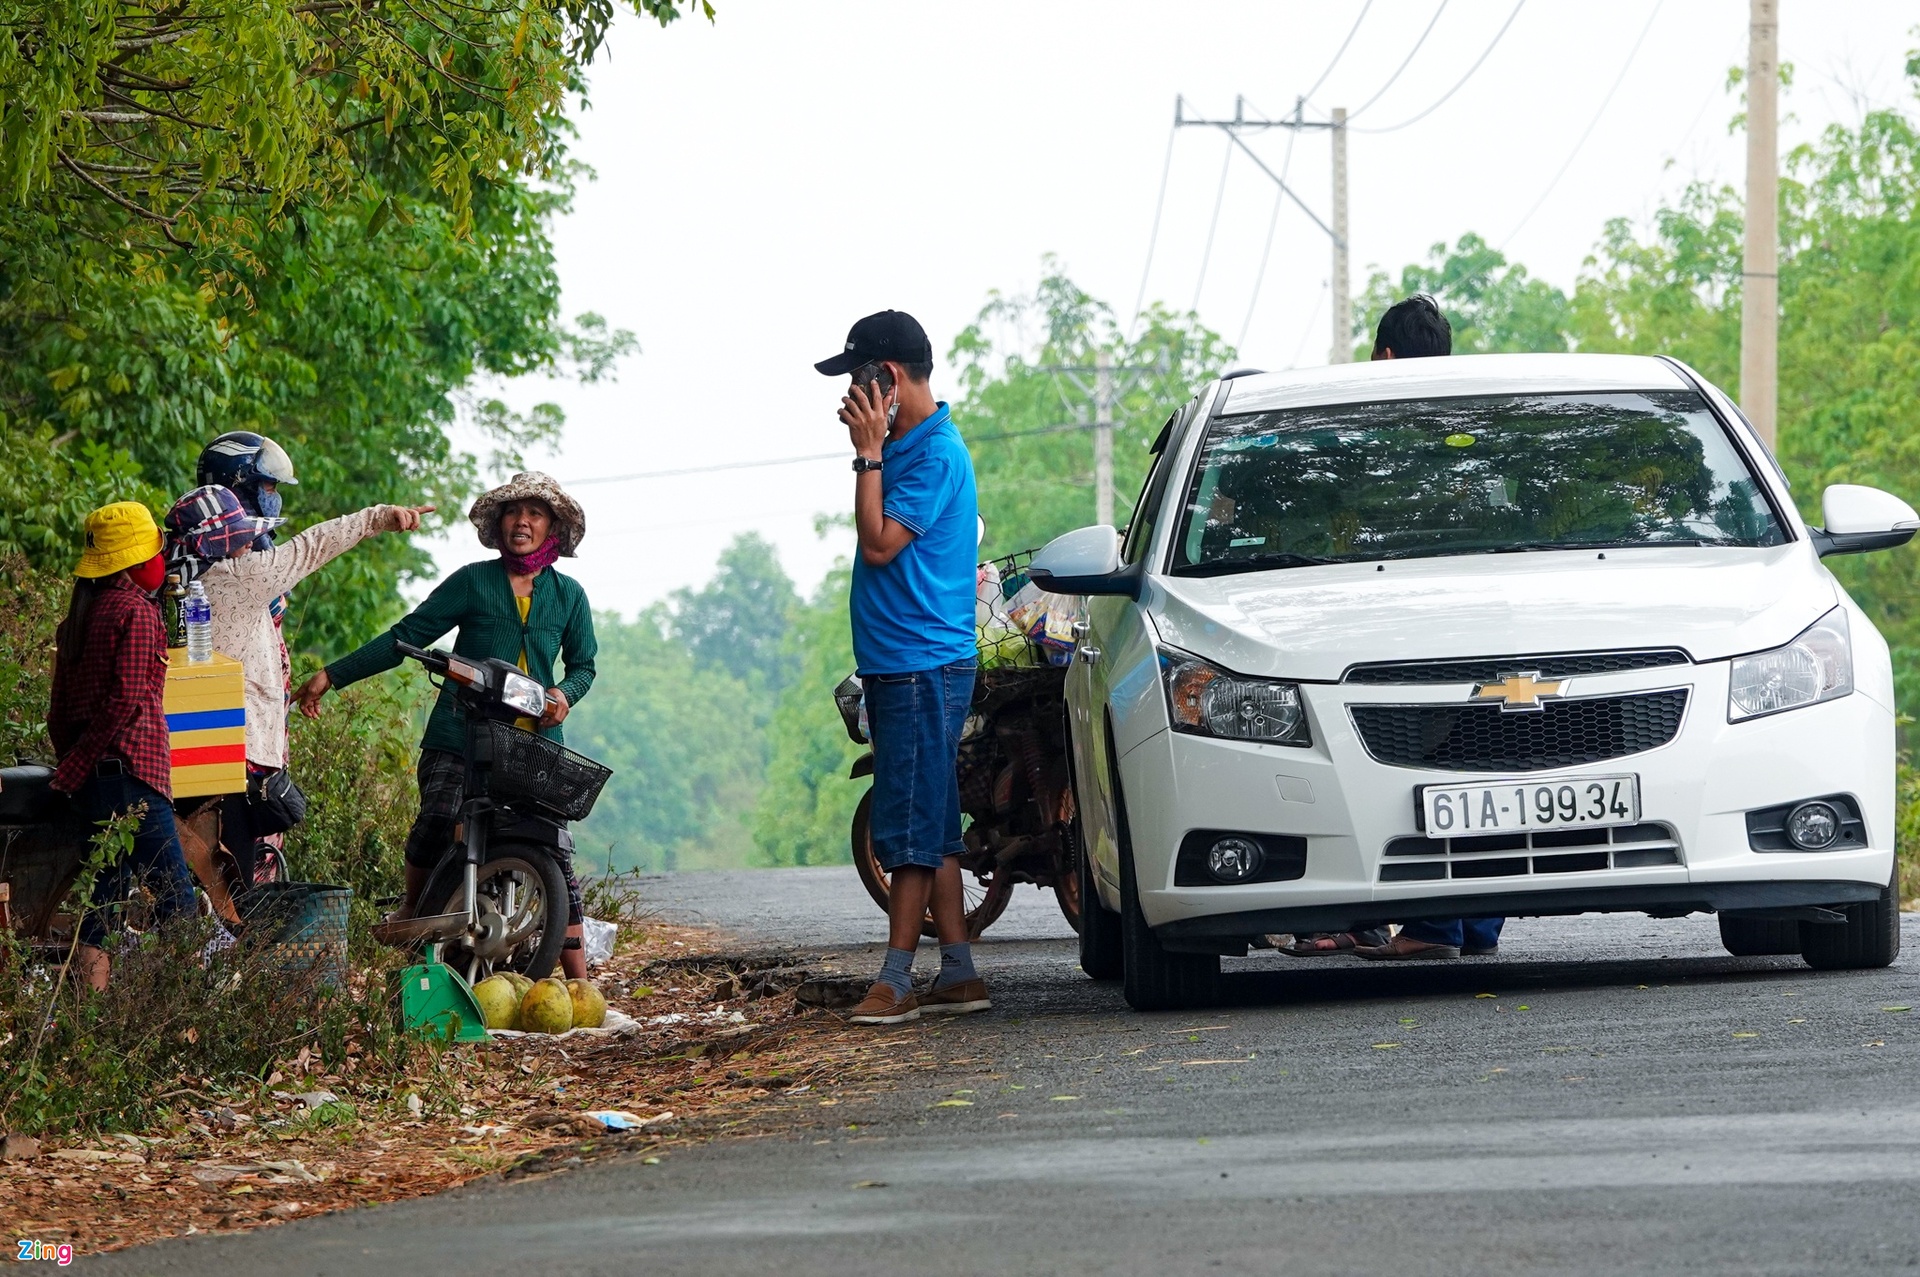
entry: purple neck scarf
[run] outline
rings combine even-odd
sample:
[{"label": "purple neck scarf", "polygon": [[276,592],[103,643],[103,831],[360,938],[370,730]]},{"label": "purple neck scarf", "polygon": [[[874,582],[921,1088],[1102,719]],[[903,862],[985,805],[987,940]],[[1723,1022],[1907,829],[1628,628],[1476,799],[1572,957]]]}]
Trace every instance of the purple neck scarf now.
[{"label": "purple neck scarf", "polygon": [[560,555],[561,541],[551,534],[542,545],[524,556],[502,549],[501,560],[510,575],[534,575],[553,564]]}]

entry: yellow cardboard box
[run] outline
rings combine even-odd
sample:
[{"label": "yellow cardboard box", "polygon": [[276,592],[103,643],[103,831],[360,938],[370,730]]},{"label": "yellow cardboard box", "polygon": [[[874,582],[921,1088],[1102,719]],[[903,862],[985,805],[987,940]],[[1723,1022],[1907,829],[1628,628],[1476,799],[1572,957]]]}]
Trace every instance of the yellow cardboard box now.
[{"label": "yellow cardboard box", "polygon": [[209,663],[189,664],[184,648],[169,649],[164,705],[170,734],[173,797],[180,798],[243,792],[246,788],[244,682],[240,662],[216,652]]}]

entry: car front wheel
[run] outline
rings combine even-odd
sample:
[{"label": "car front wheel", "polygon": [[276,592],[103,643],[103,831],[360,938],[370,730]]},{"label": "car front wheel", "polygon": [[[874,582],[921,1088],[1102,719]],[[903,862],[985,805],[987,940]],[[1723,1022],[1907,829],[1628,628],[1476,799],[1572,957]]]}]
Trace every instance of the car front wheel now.
[{"label": "car front wheel", "polygon": [[1886,967],[1894,961],[1900,951],[1900,925],[1899,902],[1894,888],[1890,883],[1874,901],[1837,907],[1848,917],[1844,924],[1800,922],[1800,952],[1809,966],[1821,970],[1854,970]]},{"label": "car front wheel", "polygon": [[1140,906],[1125,805],[1117,771],[1113,778],[1113,796],[1121,862],[1121,902],[1120,933],[1124,998],[1137,1011],[1167,1010],[1207,1006],[1218,1000],[1220,980],[1218,955],[1171,952],[1164,948],[1147,923]]},{"label": "car front wheel", "polygon": [[1096,888],[1089,849],[1086,845],[1080,823],[1076,818],[1072,829],[1078,884],[1079,914],[1079,957],[1081,968],[1093,980],[1107,982],[1122,979],[1124,971],[1121,916],[1107,909],[1101,901]]}]

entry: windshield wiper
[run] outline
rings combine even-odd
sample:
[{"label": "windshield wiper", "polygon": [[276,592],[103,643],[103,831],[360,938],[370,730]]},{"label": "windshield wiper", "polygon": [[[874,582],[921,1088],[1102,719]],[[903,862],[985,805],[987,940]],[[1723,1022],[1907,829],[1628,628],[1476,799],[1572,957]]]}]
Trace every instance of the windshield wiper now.
[{"label": "windshield wiper", "polygon": [[1627,548],[1697,547],[1724,544],[1699,538],[1676,538],[1656,540],[1575,541],[1569,542],[1547,541],[1510,543],[1486,548],[1484,553],[1513,553],[1517,552]]},{"label": "windshield wiper", "polygon": [[1286,552],[1270,552],[1242,557],[1210,560],[1201,563],[1177,567],[1172,570],[1172,575],[1202,577],[1253,571],[1329,564],[1342,561],[1333,558]]}]

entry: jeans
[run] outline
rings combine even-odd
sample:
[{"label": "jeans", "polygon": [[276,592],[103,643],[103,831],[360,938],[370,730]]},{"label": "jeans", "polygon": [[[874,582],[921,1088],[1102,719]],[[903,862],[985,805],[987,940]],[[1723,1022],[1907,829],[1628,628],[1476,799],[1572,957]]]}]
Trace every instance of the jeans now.
[{"label": "jeans", "polygon": [[956,768],[959,743],[971,705],[977,667],[971,660],[924,671],[862,676],[874,762],[871,816],[872,847],[880,867],[890,873],[906,865],[938,869],[946,856],[957,855],[964,849]]},{"label": "jeans", "polygon": [[145,882],[155,897],[155,918],[158,923],[193,911],[193,882],[179,843],[171,804],[163,795],[130,774],[107,776],[95,774],[74,795],[81,812],[99,824],[144,802],[145,810],[136,829],[131,853],[102,871],[93,889],[91,905],[81,916],[80,941],[98,948],[108,934],[101,912],[125,900],[135,877]]},{"label": "jeans", "polygon": [[1497,946],[1505,918],[1494,917],[1415,922],[1402,927],[1401,934],[1421,942],[1479,949],[1490,949]]}]

